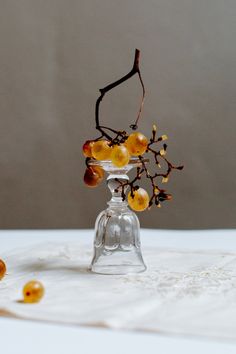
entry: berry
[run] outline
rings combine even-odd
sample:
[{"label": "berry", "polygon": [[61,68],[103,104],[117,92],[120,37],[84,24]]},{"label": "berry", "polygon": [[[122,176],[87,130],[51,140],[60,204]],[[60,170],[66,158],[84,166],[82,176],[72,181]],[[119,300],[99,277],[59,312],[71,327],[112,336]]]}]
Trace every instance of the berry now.
[{"label": "berry", "polygon": [[104,175],[104,170],[99,166],[91,166],[87,168],[84,175],[84,183],[89,187],[95,187],[101,183],[103,179]]},{"label": "berry", "polygon": [[137,156],[142,155],[144,154],[147,148],[148,144],[148,140],[143,134],[139,132],[135,132],[130,135],[129,136],[125,143],[126,146],[131,156],[132,155]]},{"label": "berry", "polygon": [[149,196],[145,189],[141,188],[140,188],[137,190],[133,191],[133,197],[131,196],[131,192],[129,192],[128,197],[128,203],[130,207],[131,208],[136,211],[144,211],[149,205]]},{"label": "berry", "polygon": [[122,167],[128,164],[130,157],[130,155],[127,148],[123,145],[115,145],[112,150],[111,156],[111,160],[113,164],[117,167]]},{"label": "berry", "polygon": [[82,150],[83,148],[83,153],[85,157],[87,157],[91,158],[92,156],[92,147],[94,143],[94,141],[92,140],[87,140],[84,144]]},{"label": "berry", "polygon": [[35,303],[40,301],[44,294],[44,289],[43,284],[38,281],[34,281],[34,280],[29,282],[24,286],[23,291],[23,299],[25,303]]},{"label": "berry", "polygon": [[112,149],[109,145],[109,142],[106,140],[101,140],[94,142],[91,149],[92,153],[92,156],[97,160],[109,160],[111,155]]},{"label": "berry", "polygon": [[0,280],[5,276],[6,270],[6,266],[3,260],[0,259]]}]

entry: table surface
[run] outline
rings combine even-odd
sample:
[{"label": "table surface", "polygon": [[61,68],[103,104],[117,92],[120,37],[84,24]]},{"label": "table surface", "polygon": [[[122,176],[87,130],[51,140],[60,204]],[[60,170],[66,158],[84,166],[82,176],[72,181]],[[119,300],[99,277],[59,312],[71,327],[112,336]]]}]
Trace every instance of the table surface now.
[{"label": "table surface", "polygon": [[[135,332],[121,331],[93,328],[86,328],[64,325],[58,325],[12,319],[2,317],[0,320],[0,343],[1,349],[4,354],[25,353],[32,351],[36,354],[47,353],[54,354],[68,353],[72,354],[80,352],[84,354],[97,353],[130,353],[140,354],[145,351],[150,354],[159,352],[163,354],[174,353],[189,353],[194,354],[199,352],[216,354],[220,353],[229,354],[236,352],[236,342],[211,340],[181,336],[175,336]],[[193,250],[215,250],[236,252],[236,230],[207,230],[195,231],[151,230],[142,229],[141,234],[142,244],[146,246],[157,246],[163,248],[167,248]],[[92,248],[93,230],[87,230],[10,230],[8,231],[0,231],[0,253],[16,248],[50,241],[57,242],[65,241],[70,242],[79,238],[85,244]]]}]

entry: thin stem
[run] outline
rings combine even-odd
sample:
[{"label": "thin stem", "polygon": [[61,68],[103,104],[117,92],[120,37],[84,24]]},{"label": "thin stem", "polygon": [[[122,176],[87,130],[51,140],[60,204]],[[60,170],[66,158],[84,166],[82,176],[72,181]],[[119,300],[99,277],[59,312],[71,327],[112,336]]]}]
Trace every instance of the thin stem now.
[{"label": "thin stem", "polygon": [[142,111],[144,103],[145,97],[145,87],[141,76],[140,69],[138,72],[139,77],[142,87],[142,95],[140,107],[138,113],[137,118],[134,124],[130,126],[133,130],[136,130],[138,127],[138,123],[141,116]]}]

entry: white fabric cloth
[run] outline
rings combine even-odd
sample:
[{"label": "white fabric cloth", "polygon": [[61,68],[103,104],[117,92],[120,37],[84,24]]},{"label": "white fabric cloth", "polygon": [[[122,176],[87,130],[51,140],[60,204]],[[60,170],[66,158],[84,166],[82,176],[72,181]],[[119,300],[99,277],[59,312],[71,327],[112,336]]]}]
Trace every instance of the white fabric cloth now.
[{"label": "white fabric cloth", "polygon": [[[41,320],[81,325],[100,325],[115,328],[163,332],[175,334],[186,334],[231,339],[236,339],[236,253],[209,251],[186,251],[143,247],[143,253],[148,268],[146,272],[135,275],[117,276],[97,275],[89,272],[88,268],[91,258],[91,249],[77,241],[67,243],[52,242],[11,251],[1,255],[8,267],[8,274],[0,283],[0,308],[22,318]],[[39,304],[24,304],[19,301],[22,297],[21,292],[24,284],[31,279],[41,280],[45,287],[45,296]]]}]

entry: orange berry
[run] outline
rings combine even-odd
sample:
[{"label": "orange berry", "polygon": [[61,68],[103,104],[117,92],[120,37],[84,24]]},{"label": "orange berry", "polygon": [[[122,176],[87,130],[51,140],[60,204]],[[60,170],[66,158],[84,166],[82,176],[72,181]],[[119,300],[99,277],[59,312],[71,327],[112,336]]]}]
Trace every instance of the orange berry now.
[{"label": "orange berry", "polygon": [[136,211],[142,211],[146,209],[148,207],[149,203],[149,196],[145,189],[141,188],[138,189],[133,192],[133,197],[131,196],[131,192],[129,192],[128,197],[128,203],[130,207],[131,208]]},{"label": "orange berry", "polygon": [[0,259],[0,280],[5,276],[6,270],[6,266],[3,260]]},{"label": "orange berry", "polygon": [[44,294],[44,288],[42,284],[38,281],[32,280],[25,285],[23,289],[23,299],[25,303],[35,303],[40,301]]},{"label": "orange berry", "polygon": [[91,150],[92,152],[92,156],[97,160],[109,160],[110,158],[111,153],[112,149],[109,145],[109,141],[105,140],[98,140],[100,141],[95,141],[93,145],[92,146]]},{"label": "orange berry", "polygon": [[83,148],[83,153],[85,157],[87,157],[91,158],[92,156],[92,147],[94,143],[94,141],[92,140],[87,140],[84,144],[82,150]]},{"label": "orange berry", "polygon": [[125,143],[126,146],[131,156],[132,155],[137,156],[142,155],[144,154],[147,148],[148,144],[148,140],[143,134],[139,132],[135,132],[135,133],[130,134],[128,138]]},{"label": "orange berry", "polygon": [[117,167],[122,167],[128,164],[130,157],[130,155],[127,148],[123,145],[116,145],[112,148],[111,159],[112,163]]},{"label": "orange berry", "polygon": [[89,187],[95,187],[101,183],[103,179],[104,175],[104,170],[99,166],[95,166],[95,165],[87,168],[84,175],[84,183]]}]

